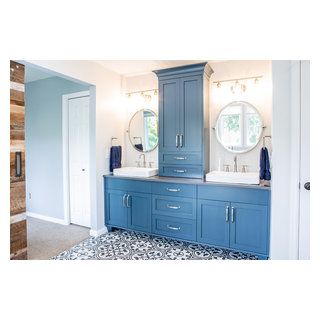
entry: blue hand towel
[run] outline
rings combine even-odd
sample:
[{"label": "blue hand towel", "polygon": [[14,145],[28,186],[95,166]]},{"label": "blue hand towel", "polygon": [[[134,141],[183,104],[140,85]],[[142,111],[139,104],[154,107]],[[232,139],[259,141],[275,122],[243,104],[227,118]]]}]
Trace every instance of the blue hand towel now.
[{"label": "blue hand towel", "polygon": [[265,166],[266,165],[265,160],[265,152],[263,147],[260,152],[260,180],[264,180]]},{"label": "blue hand towel", "polygon": [[260,154],[260,179],[263,180],[271,180],[270,165],[268,150],[267,148],[262,148]]},{"label": "blue hand towel", "polygon": [[268,150],[269,149],[265,148],[265,167],[264,180],[269,180],[267,181],[271,180],[270,166],[270,162],[269,157]]},{"label": "blue hand towel", "polygon": [[113,169],[122,167],[121,166],[121,160],[122,150],[121,146],[112,146],[110,152],[110,172],[113,172]]}]

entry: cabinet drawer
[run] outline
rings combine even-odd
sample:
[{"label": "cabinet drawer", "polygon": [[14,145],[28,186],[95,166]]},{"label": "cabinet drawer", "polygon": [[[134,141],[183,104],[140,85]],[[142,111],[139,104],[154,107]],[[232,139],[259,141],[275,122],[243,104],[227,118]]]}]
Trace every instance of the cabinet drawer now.
[{"label": "cabinet drawer", "polygon": [[198,198],[201,199],[213,200],[226,201],[232,201],[244,203],[250,203],[255,204],[268,205],[270,197],[270,189],[259,189],[240,187],[224,186],[202,185],[198,185]]},{"label": "cabinet drawer", "polygon": [[171,153],[164,153],[166,154],[162,154],[162,158],[159,161],[165,164],[172,164],[183,165],[188,164],[188,165],[192,164],[197,165],[201,164],[201,154],[199,153],[177,153],[179,154]]},{"label": "cabinet drawer", "polygon": [[196,240],[196,221],[192,220],[161,216],[153,215],[152,222],[152,229],[153,233],[160,235],[168,236],[188,240]]},{"label": "cabinet drawer", "polygon": [[153,194],[166,195],[178,197],[186,197],[195,198],[196,196],[196,185],[192,185],[175,183],[153,183],[152,186],[152,192]]},{"label": "cabinet drawer", "polygon": [[190,178],[202,178],[203,174],[202,171],[202,166],[194,166],[180,165],[182,166],[176,165],[160,165],[159,168],[160,175],[163,176],[181,177]]},{"label": "cabinet drawer", "polygon": [[151,186],[150,182],[141,181],[128,178],[123,178],[125,179],[119,178],[105,178],[105,185],[107,189],[123,190],[135,192],[136,191],[146,193],[151,193]]},{"label": "cabinet drawer", "polygon": [[153,214],[169,216],[176,217],[191,219],[196,219],[196,200],[189,198],[174,197],[162,196],[153,196],[153,201],[152,210]]}]

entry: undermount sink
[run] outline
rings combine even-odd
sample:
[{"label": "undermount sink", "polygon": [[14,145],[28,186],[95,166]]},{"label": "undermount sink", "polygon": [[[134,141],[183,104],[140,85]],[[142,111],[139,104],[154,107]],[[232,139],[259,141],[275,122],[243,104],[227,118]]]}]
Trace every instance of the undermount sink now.
[{"label": "undermount sink", "polygon": [[113,174],[116,176],[135,177],[150,177],[154,176],[158,174],[158,168],[153,168],[135,167],[125,167],[121,168],[118,168],[113,170]]},{"label": "undermount sink", "polygon": [[260,181],[259,176],[259,172],[227,172],[217,171],[213,171],[207,174],[206,175],[206,181],[215,182],[231,183],[250,184],[258,185]]}]

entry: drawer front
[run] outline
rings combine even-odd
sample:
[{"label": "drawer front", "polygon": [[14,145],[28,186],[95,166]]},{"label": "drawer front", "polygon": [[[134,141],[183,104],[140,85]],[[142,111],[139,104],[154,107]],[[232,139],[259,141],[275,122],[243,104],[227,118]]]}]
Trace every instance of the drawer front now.
[{"label": "drawer front", "polygon": [[146,193],[151,193],[151,184],[152,183],[143,181],[135,180],[128,178],[105,178],[105,185],[107,189],[123,190],[135,192],[136,191]]},{"label": "drawer front", "polygon": [[268,205],[270,198],[270,189],[258,189],[241,187],[223,186],[214,186],[206,185],[208,186],[200,185],[198,187],[198,198],[201,199],[211,200],[226,201],[255,204]]},{"label": "drawer front", "polygon": [[202,172],[202,166],[192,166],[180,165],[182,166],[176,165],[160,165],[159,168],[159,175],[164,176],[175,177],[196,178],[202,178],[203,173]]},{"label": "drawer front", "polygon": [[196,221],[192,220],[176,218],[172,217],[168,217],[153,215],[152,222],[152,232],[158,235],[168,236],[171,237],[188,240],[196,240]]},{"label": "drawer front", "polygon": [[196,219],[196,200],[189,198],[174,197],[162,196],[153,196],[153,200],[152,209],[153,214],[176,217],[191,219]]},{"label": "drawer front", "polygon": [[177,197],[186,197],[195,198],[196,196],[196,185],[192,185],[175,183],[158,183],[158,182],[152,184],[152,192],[153,194],[166,195]]},{"label": "drawer front", "polygon": [[177,154],[173,153],[165,153],[161,155],[163,156],[160,160],[161,163],[166,164],[172,164],[183,165],[188,164],[188,165],[192,164],[197,165],[201,164],[201,154],[199,153],[181,153]]}]

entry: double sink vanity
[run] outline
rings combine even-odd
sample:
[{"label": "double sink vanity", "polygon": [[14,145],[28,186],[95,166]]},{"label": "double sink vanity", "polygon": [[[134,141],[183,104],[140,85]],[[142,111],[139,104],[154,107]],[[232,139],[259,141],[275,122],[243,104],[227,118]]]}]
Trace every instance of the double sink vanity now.
[{"label": "double sink vanity", "polygon": [[[142,152],[148,152],[147,146],[152,149],[159,145],[159,169],[146,165],[145,160],[142,166],[114,169],[113,174],[104,176],[105,199],[105,223],[108,229],[119,228],[138,231],[171,238],[256,254],[261,259],[269,258],[270,187],[259,186],[259,174],[255,172],[241,172],[247,170],[218,170],[209,172],[209,126],[208,83],[212,70],[208,64],[202,63],[193,65],[155,71],[159,79],[159,119],[158,140],[152,135],[154,131],[149,124],[158,125],[156,115],[150,110],[142,110],[141,115],[147,125],[141,133],[135,131],[130,138],[130,125],[128,132],[133,148]],[[229,105],[221,111],[215,129],[218,139],[228,151],[235,153],[245,152],[254,148],[261,139],[262,123],[254,107],[240,101]],[[236,135],[237,121],[250,123],[250,127]],[[146,119],[153,116],[156,120]],[[257,126],[252,128],[253,122]]]}]

